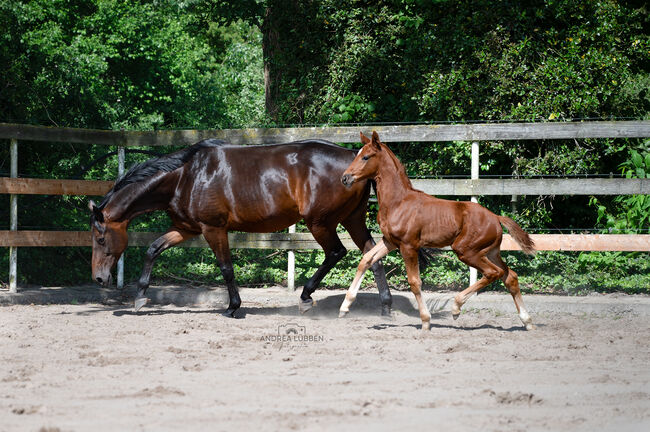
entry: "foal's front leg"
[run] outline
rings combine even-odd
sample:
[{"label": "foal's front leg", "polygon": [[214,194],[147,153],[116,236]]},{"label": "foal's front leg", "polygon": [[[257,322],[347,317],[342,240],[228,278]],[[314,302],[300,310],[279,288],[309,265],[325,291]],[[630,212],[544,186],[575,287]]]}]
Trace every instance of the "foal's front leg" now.
[{"label": "foal's front leg", "polygon": [[346,296],[340,308],[339,317],[344,317],[349,311],[349,307],[355,300],[362,281],[364,273],[374,264],[390,252],[395,249],[395,246],[383,239],[363,256],[358,268],[354,279],[346,294]]},{"label": "foal's front leg", "polygon": [[146,291],[149,285],[151,272],[155,261],[160,254],[164,251],[188,239],[196,236],[197,234],[192,233],[175,228],[170,228],[167,233],[155,240],[150,246],[146,253],[142,272],[137,284],[137,292],[134,304],[135,312],[137,312],[147,303]]},{"label": "foal's front leg", "polygon": [[418,250],[408,247],[401,247],[400,252],[402,255],[405,263],[409,285],[418,305],[419,312],[422,322],[422,331],[429,331],[431,315],[422,297],[421,290],[422,281],[420,276],[418,256]]}]

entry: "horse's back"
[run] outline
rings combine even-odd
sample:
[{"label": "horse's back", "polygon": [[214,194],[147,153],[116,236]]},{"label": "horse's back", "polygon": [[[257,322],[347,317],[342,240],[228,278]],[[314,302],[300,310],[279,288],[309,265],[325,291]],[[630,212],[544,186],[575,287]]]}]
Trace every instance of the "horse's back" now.
[{"label": "horse's back", "polygon": [[205,146],[187,165],[179,183],[178,208],[191,207],[189,211],[196,218],[208,223],[224,223],[237,230],[273,231],[283,228],[302,218],[324,218],[334,214],[343,216],[357,206],[366,190],[364,185],[349,191],[340,183],[340,176],[354,158],[354,152],[323,140],[307,140],[284,144],[252,146],[224,145]]}]

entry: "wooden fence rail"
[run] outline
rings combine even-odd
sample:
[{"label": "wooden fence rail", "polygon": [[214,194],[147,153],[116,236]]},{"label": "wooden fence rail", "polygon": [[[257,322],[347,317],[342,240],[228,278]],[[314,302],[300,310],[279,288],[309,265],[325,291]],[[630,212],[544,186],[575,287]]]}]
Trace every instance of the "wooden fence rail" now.
[{"label": "wooden fence rail", "polygon": [[[650,252],[650,235],[592,234],[531,234],[538,250],[555,251],[625,251]],[[90,231],[22,231],[0,231],[0,247],[70,247],[77,246],[86,247],[91,246]],[[232,248],[239,249],[271,249],[304,250],[321,249],[310,233],[229,233],[229,241]],[[129,246],[147,247],[163,233],[145,232],[129,232]],[[209,247],[201,235],[181,244],[177,247],[204,248]],[[502,250],[515,251],[522,249],[505,233],[501,246]],[[343,245],[350,250],[357,250],[348,233],[339,233]],[[377,240],[381,238],[381,234],[377,233],[372,235]]]},{"label": "wooden fence rail", "polygon": [[[172,146],[190,145],[204,138],[220,138],[235,144],[266,144],[287,142],[304,139],[324,139],[341,143],[359,142],[359,130],[368,133],[375,129],[385,142],[426,142],[467,141],[472,143],[472,167],[478,167],[478,141],[575,139],[594,138],[650,138],[650,120],[641,121],[461,124],[394,125],[250,129],[151,131],[116,131],[63,128],[0,123],[0,139],[10,139],[12,178],[0,178],[0,194],[11,194],[10,231],[0,231],[0,247],[10,247],[10,290],[16,291],[16,251],[18,247],[47,247],[90,246],[90,233],[86,231],[17,231],[16,196],[24,194],[65,195],[103,195],[112,187],[113,181],[99,181],[17,178],[17,140],[39,141],[54,143],[77,143],[116,146],[120,149],[131,146]],[[621,195],[650,193],[650,179],[593,178],[577,179],[479,179],[477,172],[469,179],[413,179],[413,185],[429,194],[451,196],[504,195]],[[650,251],[650,235],[540,235],[532,235],[539,250],[586,251]],[[233,248],[314,249],[320,248],[309,233],[270,233],[266,234],[230,233]],[[146,246],[161,233],[131,232],[130,246]],[[518,246],[506,234],[501,247],[505,250],[517,250]],[[201,237],[184,243],[188,247],[208,247]],[[347,234],[341,234],[342,242],[349,248],[355,248]]]},{"label": "wooden fence rail", "polygon": [[[481,195],[622,195],[650,194],[650,179],[634,179],[618,178],[614,179],[600,178],[573,178],[566,179],[411,179],[414,187],[432,195],[460,196]],[[0,177],[0,194],[73,195],[103,195],[108,192],[113,185],[113,181],[70,180],[48,179],[16,178]]]},{"label": "wooden fence rail", "polygon": [[322,139],[343,143],[359,142],[359,131],[366,132],[376,130],[384,142],[415,142],[537,140],[600,138],[639,138],[650,137],[650,120],[622,121],[524,123],[446,124],[414,125],[386,125],[331,127],[326,126],[316,127],[248,129],[145,131],[115,131],[63,128],[0,123],[0,139],[11,139],[54,142],[80,143],[121,146],[153,146],[190,145],[202,139],[209,138],[223,139],[235,144],[263,144],[280,143],[306,139]]}]

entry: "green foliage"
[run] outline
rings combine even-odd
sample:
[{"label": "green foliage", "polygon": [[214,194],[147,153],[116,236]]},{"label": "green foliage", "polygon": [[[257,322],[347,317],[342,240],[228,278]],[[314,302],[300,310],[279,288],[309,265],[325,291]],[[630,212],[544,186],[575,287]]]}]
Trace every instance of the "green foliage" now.
[{"label": "green foliage", "polygon": [[[357,123],[370,122],[555,121],[572,118],[647,117],[650,110],[650,38],[647,31],[648,11],[643,2],[612,0],[537,0],[526,2],[474,0],[383,0],[371,2],[363,0],[244,0],[240,1],[170,0],[128,2],[121,0],[0,0],[0,121],[104,129],[161,129],[246,127],[261,124]],[[572,141],[494,142],[481,146],[481,175],[520,177],[620,172],[627,177],[647,178],[650,171],[648,141],[593,139]],[[648,292],[648,254],[588,253],[539,253],[533,260],[514,253],[507,254],[526,291],[578,293],[590,286],[600,291]],[[480,201],[494,211],[512,216],[524,227],[537,229],[599,227],[606,231],[647,232],[650,212],[648,195],[612,198],[554,197],[520,197],[514,212],[508,197],[482,197]],[[20,142],[19,173],[26,177],[114,179],[118,167],[115,156],[89,166],[113,148],[87,145]],[[73,283],[88,280],[90,254],[88,248],[32,249],[20,249],[20,282],[51,284]],[[470,143],[451,143],[401,143],[392,145],[410,175],[433,177],[468,175]],[[20,196],[19,229],[87,229],[86,197]],[[210,250],[173,249],[163,254],[153,272],[155,278],[220,283],[221,277]],[[233,251],[237,281],[242,284],[282,283],[285,277],[286,254],[263,251]],[[450,253],[441,253],[421,276],[429,289],[458,289],[467,283],[467,269]],[[352,251],[325,280],[325,286],[346,287],[353,276],[360,253]],[[324,257],[320,251],[297,253],[298,284],[304,283]],[[384,259],[391,285],[407,289],[403,262],[396,252]],[[170,222],[164,213],[137,218],[130,229],[146,231],[164,230]],[[127,251],[127,280],[137,279],[145,249],[134,248]],[[277,110],[265,113],[265,83]],[[0,148],[1,171],[8,171],[8,148]],[[377,204],[370,204],[370,224],[376,233]],[[150,155],[127,154],[127,166],[145,159]],[[0,204],[1,220],[8,224],[8,200]],[[6,255],[1,255],[0,280],[6,280]]]},{"label": "green foliage", "polygon": [[[595,197],[591,197],[590,204],[597,208],[598,216],[597,222],[604,226],[604,230],[609,232],[628,233],[634,233],[647,232],[650,228],[650,195],[632,195],[630,196],[617,196],[613,201],[614,207],[610,209]],[[631,150],[628,160],[621,164],[621,172],[625,178],[650,179],[650,151],[646,150],[637,151]],[[650,144],[650,140],[646,140],[645,145]]]}]

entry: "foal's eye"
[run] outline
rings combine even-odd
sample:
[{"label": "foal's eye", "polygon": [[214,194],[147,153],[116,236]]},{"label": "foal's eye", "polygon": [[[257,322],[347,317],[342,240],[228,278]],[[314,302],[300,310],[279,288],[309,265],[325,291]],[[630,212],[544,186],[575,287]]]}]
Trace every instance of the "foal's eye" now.
[{"label": "foal's eye", "polygon": [[366,156],[368,155],[364,156],[363,155],[362,160],[367,161],[370,157],[371,156]]},{"label": "foal's eye", "polygon": [[103,238],[98,238],[97,241],[98,244],[103,245],[105,244],[105,238],[101,237]]}]

